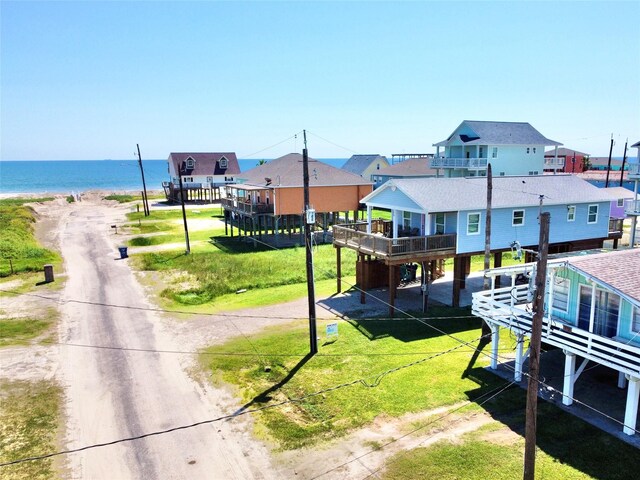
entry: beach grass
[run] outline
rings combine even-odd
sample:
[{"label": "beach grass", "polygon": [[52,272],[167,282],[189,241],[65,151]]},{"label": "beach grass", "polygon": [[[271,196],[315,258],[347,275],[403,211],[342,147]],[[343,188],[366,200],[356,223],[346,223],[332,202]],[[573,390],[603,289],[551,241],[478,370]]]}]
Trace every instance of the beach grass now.
[{"label": "beach grass", "polygon": [[51,201],[55,199],[52,197],[40,197],[26,198],[18,197],[16,198],[8,198],[0,199],[0,207],[13,206],[21,206],[28,203],[38,203]]},{"label": "beach grass", "polygon": [[0,277],[22,272],[42,271],[45,264],[52,263],[57,263],[61,261],[58,254],[41,246],[34,236],[34,224],[36,220],[35,213],[32,208],[23,204],[0,205],[0,223],[3,227],[0,231]]},{"label": "beach grass", "polygon": [[[36,382],[0,380],[0,464],[56,451],[56,439],[58,434],[60,414],[64,390],[52,381],[40,381]],[[54,462],[52,458],[35,461],[31,461],[0,467],[0,476],[7,480],[56,478]]]},{"label": "beach grass", "polygon": [[[211,251],[194,251],[190,255],[178,254],[174,252],[157,252],[140,254],[139,265],[142,270],[161,271],[171,275],[171,279],[161,295],[179,304],[190,305],[207,303],[223,295],[231,294],[243,289],[250,290],[259,290],[288,285],[306,284],[306,253],[304,248],[298,247],[277,250],[254,248],[250,245],[236,242],[228,242],[223,245],[218,241]],[[335,252],[331,245],[320,245],[314,251],[315,280],[320,281],[336,278]],[[355,274],[355,252],[345,251],[342,258],[343,264],[342,274],[347,276]]]}]

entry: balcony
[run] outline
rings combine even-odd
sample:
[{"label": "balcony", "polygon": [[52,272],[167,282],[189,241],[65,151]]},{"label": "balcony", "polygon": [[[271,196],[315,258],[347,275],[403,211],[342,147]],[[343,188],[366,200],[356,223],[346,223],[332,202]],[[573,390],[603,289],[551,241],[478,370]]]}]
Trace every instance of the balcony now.
[{"label": "balcony", "polygon": [[432,158],[430,164],[431,168],[443,168],[460,169],[479,170],[483,170],[487,168],[488,162],[488,158]]},{"label": "balcony", "polygon": [[373,255],[379,258],[388,259],[398,259],[439,254],[444,255],[455,254],[456,242],[456,234],[421,236],[413,236],[401,237],[396,239],[385,236],[385,232],[389,231],[390,222],[374,221],[372,225],[372,233],[366,233],[367,224],[363,223],[358,224],[338,225],[333,226],[333,245],[349,248],[368,255]]},{"label": "balcony", "polygon": [[257,203],[257,204],[245,202],[243,198],[221,198],[221,206],[226,210],[245,215],[266,214],[271,214],[275,211],[272,204]]},{"label": "balcony", "polygon": [[640,216],[640,200],[626,200],[625,203],[625,214],[629,216]]},{"label": "balcony", "polygon": [[544,168],[555,169],[559,169],[563,168],[565,163],[565,159],[563,158],[545,157],[544,160]]},{"label": "balcony", "polygon": [[[542,335],[542,341],[547,344],[555,346],[590,360],[636,377],[640,375],[640,346],[631,343],[627,340],[610,338],[594,334],[558,319],[546,316],[543,318]],[[533,315],[528,308],[526,299],[528,288],[527,284],[514,287],[509,287],[473,293],[472,313],[482,318],[489,323],[499,325],[514,333],[530,336]]]}]

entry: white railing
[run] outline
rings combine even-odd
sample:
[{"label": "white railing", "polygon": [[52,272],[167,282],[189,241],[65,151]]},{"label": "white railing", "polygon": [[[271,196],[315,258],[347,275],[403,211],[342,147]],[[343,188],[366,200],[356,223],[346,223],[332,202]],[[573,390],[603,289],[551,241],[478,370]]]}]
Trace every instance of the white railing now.
[{"label": "white railing", "polygon": [[544,166],[547,167],[552,167],[559,168],[563,167],[565,163],[565,159],[561,158],[545,157],[544,160]]},{"label": "white railing", "polygon": [[[543,342],[566,350],[588,359],[622,372],[635,376],[640,376],[640,346],[622,338],[615,339],[597,335],[581,329],[574,325],[546,316],[543,318],[542,335]],[[509,287],[473,293],[472,313],[482,318],[489,323],[499,325],[517,333],[530,336],[533,315],[522,303],[522,293],[526,292],[527,286],[513,288]]]},{"label": "white railing", "polygon": [[640,200],[626,200],[625,203],[625,214],[628,215],[640,215]]},{"label": "white railing", "polygon": [[484,158],[432,158],[430,164],[431,168],[449,168],[482,169],[487,169],[488,159]]}]

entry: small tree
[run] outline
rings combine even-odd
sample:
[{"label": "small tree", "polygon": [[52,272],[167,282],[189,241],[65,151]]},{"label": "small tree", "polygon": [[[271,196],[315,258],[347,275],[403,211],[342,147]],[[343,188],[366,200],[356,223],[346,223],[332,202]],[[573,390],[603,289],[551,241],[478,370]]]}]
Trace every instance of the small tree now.
[{"label": "small tree", "polygon": [[590,170],[592,166],[591,164],[589,155],[585,155],[583,158],[582,162],[583,164],[583,171]]}]

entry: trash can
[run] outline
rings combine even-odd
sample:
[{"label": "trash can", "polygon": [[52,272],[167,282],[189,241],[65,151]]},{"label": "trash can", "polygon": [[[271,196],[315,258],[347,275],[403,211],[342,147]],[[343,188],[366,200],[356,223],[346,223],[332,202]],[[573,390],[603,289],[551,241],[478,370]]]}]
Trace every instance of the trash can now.
[{"label": "trash can", "polygon": [[119,246],[118,249],[120,254],[120,258],[123,259],[128,257],[127,251],[127,247],[125,246]]}]

